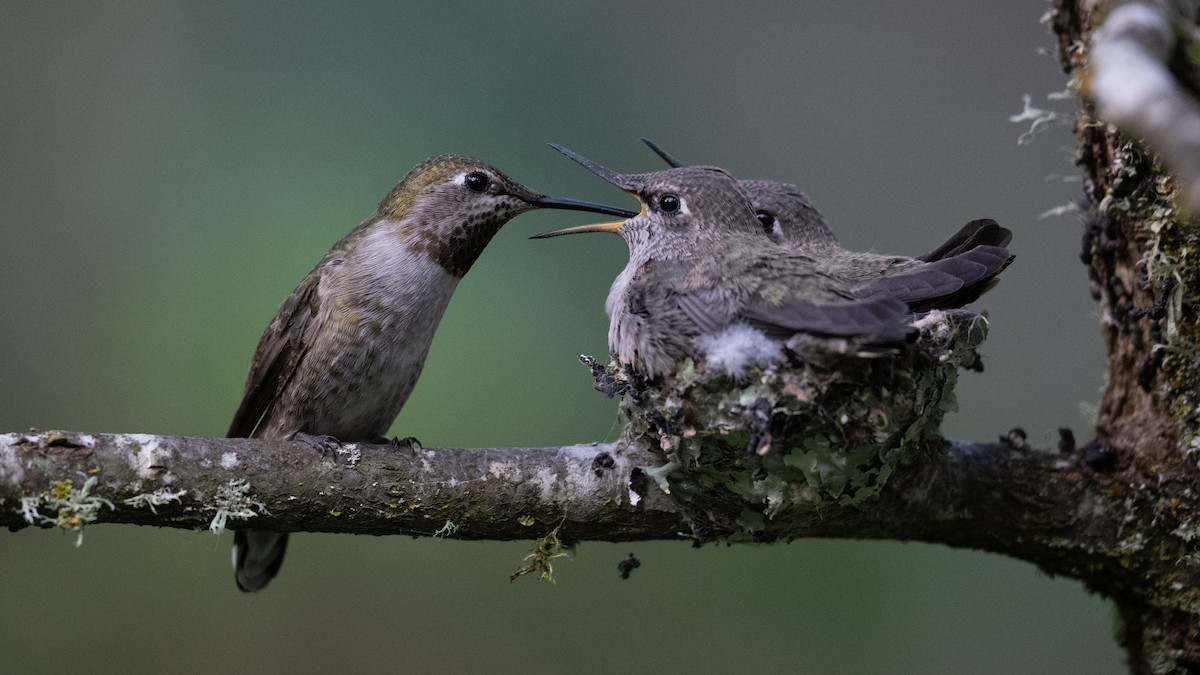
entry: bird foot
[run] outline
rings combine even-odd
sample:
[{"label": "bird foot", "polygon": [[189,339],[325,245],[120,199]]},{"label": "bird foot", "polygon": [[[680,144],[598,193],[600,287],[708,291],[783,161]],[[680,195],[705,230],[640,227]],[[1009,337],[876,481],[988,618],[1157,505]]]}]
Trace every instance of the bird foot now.
[{"label": "bird foot", "polygon": [[304,443],[320,453],[323,458],[331,458],[341,446],[341,442],[335,437],[328,435],[313,435],[302,432],[298,432],[293,436],[293,440],[299,441]]},{"label": "bird foot", "polygon": [[389,445],[395,448],[404,448],[413,451],[423,449],[423,446],[417,438],[412,436],[402,438],[398,437],[389,438],[385,437],[380,438],[377,443]]}]

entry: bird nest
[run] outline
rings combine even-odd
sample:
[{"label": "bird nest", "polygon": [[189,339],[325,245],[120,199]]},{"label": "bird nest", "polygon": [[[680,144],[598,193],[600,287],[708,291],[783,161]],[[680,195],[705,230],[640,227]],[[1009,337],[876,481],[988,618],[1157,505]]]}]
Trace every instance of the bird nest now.
[{"label": "bird nest", "polygon": [[680,506],[698,542],[721,540],[772,541],[802,535],[805,524],[833,509],[867,508],[897,472],[924,460],[942,447],[939,428],[945,412],[956,409],[953,391],[959,368],[981,369],[977,348],[986,337],[987,321],[980,315],[963,310],[929,312],[916,321],[916,339],[889,352],[866,355],[843,342],[808,339],[791,341],[781,362],[749,368],[738,378],[704,361],[685,361],[675,373],[648,383],[633,370],[614,362],[604,366],[588,360],[598,391],[622,397],[621,409],[628,421],[620,445],[645,449],[662,458],[662,464],[635,469],[630,485],[634,496],[659,487]]}]

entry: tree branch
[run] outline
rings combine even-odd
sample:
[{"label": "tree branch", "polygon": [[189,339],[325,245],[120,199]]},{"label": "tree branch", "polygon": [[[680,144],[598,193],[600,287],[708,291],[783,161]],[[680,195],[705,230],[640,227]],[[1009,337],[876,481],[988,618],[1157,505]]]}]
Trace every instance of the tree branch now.
[{"label": "tree branch", "polygon": [[[535,448],[411,450],[387,445],[348,444],[326,458],[302,443],[251,439],[197,438],[135,434],[90,434],[56,431],[0,434],[0,524],[16,530],[27,526],[80,528],[87,523],[123,523],[198,529],[211,528],[223,512],[229,524],[270,530],[394,534],[497,540],[525,539],[543,534],[532,523],[553,526],[563,522],[563,533],[573,539],[617,541],[679,538],[685,525],[676,503],[650,481],[641,493],[630,487],[641,468],[656,468],[662,461],[660,454],[603,444]],[[807,536],[913,539],[1001,551],[1013,522],[1038,523],[1025,534],[1063,536],[1073,528],[1080,503],[1091,498],[1086,489],[1061,490],[1062,482],[1083,486],[1080,462],[1001,444],[950,444],[920,470],[901,475],[873,508],[833,510],[807,524]]]},{"label": "tree branch", "polygon": [[[1185,42],[1194,41],[1196,10],[1194,3],[1163,0],[1127,0],[1112,9],[1101,27],[1094,32],[1090,55],[1090,76],[1084,79],[1084,93],[1094,99],[1100,117],[1141,137],[1171,168],[1180,185],[1182,196],[1193,211],[1200,212],[1200,103],[1194,95],[1199,81],[1181,82],[1172,69],[1195,79],[1195,56],[1180,48],[1178,36],[1182,29]],[[1183,67],[1172,68],[1180,61]]]},{"label": "tree branch", "polygon": [[[1123,522],[1119,547],[1141,561],[1135,574],[1102,589],[1117,600],[1118,636],[1135,673],[1200,672],[1200,553],[1195,545],[1200,538],[1200,477],[1195,460],[1200,429],[1195,383],[1200,375],[1200,354],[1196,319],[1200,298],[1195,251],[1200,250],[1200,230],[1190,213],[1200,212],[1200,108],[1194,96],[1200,85],[1196,54],[1196,1],[1138,0],[1110,4],[1076,0],[1057,0],[1052,16],[1064,68],[1084,96],[1075,129],[1080,144],[1076,160],[1084,173],[1085,234],[1082,258],[1089,270],[1108,353],[1107,384],[1098,407],[1095,447],[1107,450],[1113,458],[1111,489],[1095,506]],[[1122,132],[1143,137],[1147,148]]]},{"label": "tree branch", "polygon": [[615,454],[612,443],[545,448],[471,449],[415,449],[386,445],[346,444],[328,457],[299,442],[119,434],[37,433],[0,435],[0,525],[78,528],[89,522],[219,529],[219,524],[270,530],[454,536],[463,539],[516,540],[543,536],[546,525],[560,524],[575,539],[631,540],[674,537],[679,524],[677,510],[659,491],[649,494],[633,509],[626,480],[637,462],[654,460],[634,452]]},{"label": "tree branch", "polygon": [[[303,443],[239,439],[58,432],[0,434],[0,524],[15,529],[32,525],[80,530],[87,523],[124,523],[213,530],[219,524],[268,530],[392,534],[497,540],[533,539],[560,525],[564,541],[678,539],[692,534],[684,509],[652,482],[638,479],[638,473],[662,463],[661,453],[602,444],[536,448],[415,450],[387,445],[349,444],[325,458]],[[1096,458],[1078,450],[1055,454],[1008,443],[935,443],[929,461],[897,474],[877,499],[865,507],[826,508],[803,515],[793,536],[915,540],[994,551],[1034,562],[1049,572],[1081,578],[1109,592],[1138,583],[1155,556],[1185,554],[1183,550],[1139,557],[1123,537],[1120,515],[1098,507],[1116,487],[1110,474],[1092,468]]]}]

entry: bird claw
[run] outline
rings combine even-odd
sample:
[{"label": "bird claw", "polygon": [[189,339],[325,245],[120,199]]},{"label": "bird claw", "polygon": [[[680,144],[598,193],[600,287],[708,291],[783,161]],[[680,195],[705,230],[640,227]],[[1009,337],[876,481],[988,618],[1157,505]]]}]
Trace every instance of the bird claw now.
[{"label": "bird claw", "polygon": [[296,440],[304,443],[318,452],[324,458],[329,458],[333,457],[341,446],[341,442],[335,437],[328,435],[313,435],[302,432],[298,432],[292,437]]},{"label": "bird claw", "polygon": [[398,437],[387,438],[386,436],[379,439],[378,443],[389,445],[395,448],[403,448],[414,451],[423,449],[423,446],[417,438],[412,436],[402,438]]}]

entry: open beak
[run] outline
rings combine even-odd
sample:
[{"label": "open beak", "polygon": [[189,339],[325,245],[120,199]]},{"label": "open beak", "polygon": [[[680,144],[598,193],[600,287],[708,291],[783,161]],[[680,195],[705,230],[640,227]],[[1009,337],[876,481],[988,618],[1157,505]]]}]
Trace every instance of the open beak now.
[{"label": "open beak", "polygon": [[[550,143],[551,147],[567,156],[616,187],[629,192],[634,192],[636,187],[628,176],[611,170],[558,144]],[[618,233],[625,221],[613,221],[572,227],[531,236],[531,240],[555,237],[562,235],[595,232]],[[638,213],[614,209],[608,212],[626,219],[631,219],[641,214]]]},{"label": "open beak", "polygon": [[636,212],[586,201],[547,195],[542,195],[530,201],[534,207],[553,209],[586,211],[624,218],[631,218],[637,215]]},{"label": "open beak", "polygon": [[[539,239],[555,237],[570,234],[597,232],[617,233],[619,229],[626,221],[613,221],[572,227],[539,234],[529,237],[532,239]],[[633,213],[630,217],[637,215]]]},{"label": "open beak", "polygon": [[613,185],[623,190],[631,191],[636,188],[628,178],[626,174],[622,174],[609,169],[577,153],[558,144],[550,143],[551,147],[570,158]]},{"label": "open beak", "polygon": [[660,146],[646,138],[641,138],[641,141],[645,144],[672,168],[677,168],[683,166],[680,162],[664,151]]}]

